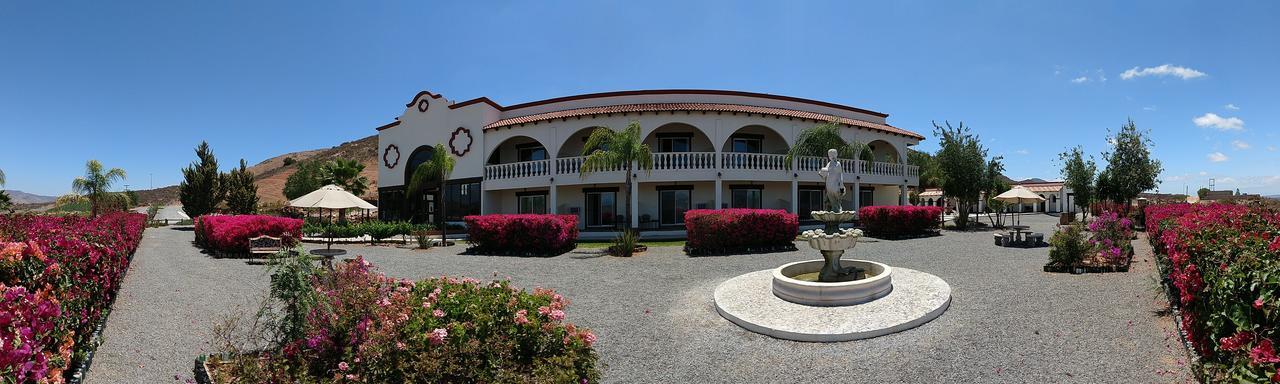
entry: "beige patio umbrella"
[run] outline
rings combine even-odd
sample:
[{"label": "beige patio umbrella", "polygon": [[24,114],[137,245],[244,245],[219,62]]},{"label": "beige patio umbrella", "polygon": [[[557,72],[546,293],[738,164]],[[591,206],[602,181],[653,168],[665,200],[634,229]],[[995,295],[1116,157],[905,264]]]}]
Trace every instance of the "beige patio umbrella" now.
[{"label": "beige patio umbrella", "polygon": [[[350,209],[354,208],[363,209],[376,209],[377,207],[335,185],[330,184],[312,192],[291,201],[289,205],[293,207],[306,208],[335,209]],[[327,248],[331,247],[332,241],[332,236],[330,236]]]},{"label": "beige patio umbrella", "polygon": [[[1045,200],[1044,198],[1024,187],[1018,184],[1011,189],[1000,194],[995,197],[996,200],[1012,203],[1017,203],[1020,205],[1024,202],[1041,202]],[[1018,218],[1018,224],[1020,224],[1020,214],[1021,208],[1017,211],[1015,211],[1015,218]]]}]

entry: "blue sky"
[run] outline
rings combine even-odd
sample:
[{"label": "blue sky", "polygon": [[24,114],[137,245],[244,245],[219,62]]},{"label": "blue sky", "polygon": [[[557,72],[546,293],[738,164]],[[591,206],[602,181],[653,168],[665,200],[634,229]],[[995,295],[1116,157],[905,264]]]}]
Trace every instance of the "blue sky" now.
[{"label": "blue sky", "polygon": [[6,188],[51,195],[66,193],[88,158],[126,169],[133,189],[176,184],[198,141],[208,140],[225,167],[243,158],[253,163],[284,152],[326,147],[374,134],[373,128],[393,119],[418,90],[431,90],[458,101],[486,95],[504,105],[587,92],[664,88],[713,88],[781,94],[846,104],[889,113],[889,123],[929,136],[919,149],[937,149],[930,121],[962,121],[976,130],[994,154],[1004,154],[1011,178],[1058,178],[1056,154],[1077,143],[1096,155],[1108,148],[1103,136],[1130,118],[1152,133],[1156,156],[1165,162],[1163,192],[1193,191],[1215,177],[1218,187],[1280,195],[1280,24],[1280,2],[1065,2],[987,1],[978,6],[941,2],[666,2],[471,2],[131,2],[0,2],[0,167],[9,175]]}]

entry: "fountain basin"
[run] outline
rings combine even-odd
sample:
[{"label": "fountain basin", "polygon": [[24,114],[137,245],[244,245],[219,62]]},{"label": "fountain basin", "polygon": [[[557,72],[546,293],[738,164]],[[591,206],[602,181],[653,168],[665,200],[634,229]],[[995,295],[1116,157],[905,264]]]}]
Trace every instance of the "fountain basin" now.
[{"label": "fountain basin", "polygon": [[841,266],[863,268],[866,272],[867,278],[859,280],[843,282],[826,282],[808,281],[795,278],[797,276],[815,274],[822,270],[825,260],[810,260],[786,264],[772,271],[772,290],[775,296],[793,303],[814,306],[846,306],[864,303],[878,299],[887,295],[892,291],[892,268],[885,264],[864,260],[841,260]]}]

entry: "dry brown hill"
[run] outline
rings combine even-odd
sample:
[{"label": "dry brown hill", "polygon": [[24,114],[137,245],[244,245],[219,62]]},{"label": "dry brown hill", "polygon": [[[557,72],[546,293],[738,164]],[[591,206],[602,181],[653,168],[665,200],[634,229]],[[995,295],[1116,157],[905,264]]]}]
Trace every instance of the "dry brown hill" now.
[{"label": "dry brown hill", "polygon": [[[376,198],[378,161],[377,135],[372,135],[361,139],[343,143],[335,147],[287,153],[270,158],[248,168],[255,175],[260,204],[279,204],[287,202],[282,192],[286,179],[297,170],[297,163],[305,160],[314,161],[325,161],[341,158],[358,159],[365,167],[362,175],[368,178],[370,187],[364,197],[368,199]],[[178,202],[178,185],[148,190],[137,190],[142,205],[157,204],[169,204]],[[286,158],[292,158],[291,165],[285,165]]]}]

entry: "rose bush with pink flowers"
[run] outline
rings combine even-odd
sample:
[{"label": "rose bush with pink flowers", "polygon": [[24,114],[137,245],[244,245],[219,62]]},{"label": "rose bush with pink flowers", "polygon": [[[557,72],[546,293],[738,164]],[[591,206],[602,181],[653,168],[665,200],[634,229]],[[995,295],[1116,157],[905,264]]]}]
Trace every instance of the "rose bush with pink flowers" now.
[{"label": "rose bush with pink flowers", "polygon": [[490,215],[476,215],[463,217],[468,231],[468,241],[472,243],[471,252],[483,254],[491,254],[533,256],[552,256],[561,254],[574,248],[578,237],[578,217],[574,215],[534,214],[492,214]]},{"label": "rose bush with pink flowers", "polygon": [[296,244],[302,231],[303,220],[290,218],[262,215],[206,215],[195,218],[195,234],[197,244],[209,250],[230,253],[247,253],[249,249],[249,239],[255,237],[264,235],[281,238],[286,247]]},{"label": "rose bush with pink flowers", "polygon": [[[535,288],[532,293],[517,289],[504,280],[486,282],[469,278],[442,277],[416,281],[394,279],[377,272],[362,256],[338,266],[332,271],[315,267],[304,257],[294,258],[273,274],[273,297],[287,309],[285,325],[275,334],[284,336],[265,352],[248,355],[210,357],[215,369],[211,377],[221,380],[235,378],[239,382],[398,383],[479,382],[504,383],[594,383],[600,379],[594,347],[597,337],[591,331],[564,321],[569,300],[551,290]],[[299,287],[277,283],[294,280],[295,275],[305,276],[306,284]]]},{"label": "rose bush with pink flowers", "polygon": [[798,215],[775,209],[693,209],[685,212],[684,222],[686,227],[687,240],[685,250],[689,255],[720,254],[739,252],[755,252],[794,249],[794,241],[798,233]]},{"label": "rose bush with pink flowers", "polygon": [[16,215],[0,216],[0,329],[0,381],[19,383],[56,383],[65,381],[64,376],[85,359],[86,353],[96,347],[91,340],[94,329],[104,318],[126,272],[132,255],[140,242],[145,222],[145,214],[111,213],[95,217]]},{"label": "rose bush with pink flowers", "polygon": [[1149,238],[1160,257],[1162,269],[1171,282],[1175,304],[1181,308],[1181,325],[1188,341],[1204,363],[1204,374],[1211,381],[1280,381],[1277,371],[1280,363],[1274,345],[1280,338],[1280,213],[1273,209],[1229,204],[1169,204],[1146,207],[1145,214]]},{"label": "rose bush with pink flowers", "polygon": [[868,235],[878,237],[893,237],[916,236],[938,231],[941,225],[942,208],[935,206],[870,206],[859,209],[858,218]]}]

